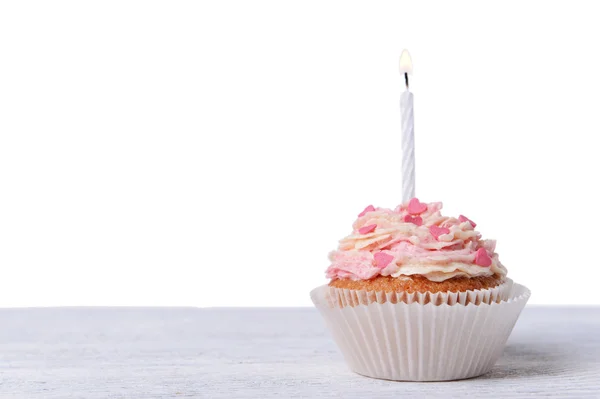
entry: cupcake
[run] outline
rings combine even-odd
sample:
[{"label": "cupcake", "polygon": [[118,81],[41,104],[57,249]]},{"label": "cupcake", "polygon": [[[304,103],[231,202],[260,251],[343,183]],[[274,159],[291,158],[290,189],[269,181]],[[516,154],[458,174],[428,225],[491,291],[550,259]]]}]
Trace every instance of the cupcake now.
[{"label": "cupcake", "polygon": [[476,230],[477,224],[465,216],[449,217],[441,215],[442,203],[423,203],[415,198],[393,209],[367,207],[358,215],[351,234],[341,240],[338,249],[328,255],[331,263],[326,272],[330,284],[314,289],[311,294],[313,301],[324,317],[334,339],[352,370],[366,376],[391,380],[436,381],[475,377],[489,371],[501,354],[505,343],[530,294],[526,288],[511,281],[495,250],[495,241],[484,239]]}]

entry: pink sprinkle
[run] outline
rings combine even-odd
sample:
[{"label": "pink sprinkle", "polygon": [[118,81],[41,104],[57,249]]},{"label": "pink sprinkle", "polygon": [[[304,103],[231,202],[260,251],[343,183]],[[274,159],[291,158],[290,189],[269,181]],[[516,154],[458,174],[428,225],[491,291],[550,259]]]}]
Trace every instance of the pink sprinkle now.
[{"label": "pink sprinkle", "polygon": [[376,266],[381,269],[385,268],[394,258],[392,255],[387,254],[383,252],[379,252],[373,255],[375,260]]},{"label": "pink sprinkle", "polygon": [[427,210],[427,206],[425,203],[421,203],[417,198],[414,198],[409,201],[408,208],[408,213],[412,215],[418,215],[426,211]]},{"label": "pink sprinkle", "polygon": [[373,205],[369,205],[357,216],[360,217],[361,217],[365,215],[366,213],[375,211],[375,209]]},{"label": "pink sprinkle", "polygon": [[362,234],[367,234],[372,232],[376,229],[377,225],[376,224],[372,224],[370,225],[361,227],[360,229],[359,227],[359,233]]},{"label": "pink sprinkle", "polygon": [[477,226],[476,223],[471,220],[465,216],[464,215],[460,215],[458,219],[459,219],[460,222],[469,222],[473,227],[474,229]]},{"label": "pink sprinkle", "polygon": [[403,220],[407,223],[412,223],[418,226],[421,226],[423,223],[422,217],[418,216],[413,217],[409,215],[405,215]]},{"label": "pink sprinkle", "polygon": [[480,266],[484,267],[488,267],[492,265],[492,260],[485,249],[481,248],[477,250],[475,258],[475,263]]},{"label": "pink sprinkle", "polygon": [[439,240],[439,237],[444,234],[449,234],[450,232],[451,231],[447,228],[443,228],[435,225],[431,225],[429,229],[431,234],[435,237],[436,240]]}]

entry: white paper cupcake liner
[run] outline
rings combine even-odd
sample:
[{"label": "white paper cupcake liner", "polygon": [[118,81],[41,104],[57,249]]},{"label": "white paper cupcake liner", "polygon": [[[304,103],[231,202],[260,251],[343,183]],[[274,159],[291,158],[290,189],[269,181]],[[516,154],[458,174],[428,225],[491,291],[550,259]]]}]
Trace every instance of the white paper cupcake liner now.
[{"label": "white paper cupcake liner", "polygon": [[444,304],[438,305],[431,301],[424,305],[415,300],[411,303],[377,300],[376,296],[385,297],[383,293],[375,295],[376,301],[370,300],[368,304],[360,303],[341,305],[328,286],[321,286],[311,292],[311,298],[323,316],[327,325],[351,370],[359,374],[379,379],[414,381],[437,381],[463,379],[481,375],[489,371],[500,356],[507,339],[530,295],[530,291],[522,285],[512,283],[505,300],[498,301],[460,304],[460,294],[455,305]]}]

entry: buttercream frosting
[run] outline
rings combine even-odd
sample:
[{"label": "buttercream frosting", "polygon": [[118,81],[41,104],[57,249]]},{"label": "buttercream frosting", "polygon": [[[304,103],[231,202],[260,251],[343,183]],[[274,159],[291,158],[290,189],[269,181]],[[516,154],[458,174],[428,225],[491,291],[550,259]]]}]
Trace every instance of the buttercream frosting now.
[{"label": "buttercream frosting", "polygon": [[331,263],[326,272],[327,278],[338,279],[367,280],[379,275],[397,277],[420,275],[437,282],[459,276],[474,277],[498,274],[504,276],[507,272],[495,252],[495,240],[481,240],[481,234],[474,229],[476,224],[461,214],[459,218],[441,216],[442,202],[422,203],[416,198],[393,209],[377,208],[370,205],[362,212],[354,223],[352,233],[341,240],[338,249],[328,254]]}]

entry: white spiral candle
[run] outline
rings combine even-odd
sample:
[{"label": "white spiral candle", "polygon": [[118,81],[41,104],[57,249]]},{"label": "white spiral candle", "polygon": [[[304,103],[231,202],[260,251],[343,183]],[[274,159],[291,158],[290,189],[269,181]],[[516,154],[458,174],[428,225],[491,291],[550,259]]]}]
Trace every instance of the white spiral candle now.
[{"label": "white spiral candle", "polygon": [[401,112],[402,140],[401,139],[402,153],[402,202],[406,202],[415,197],[415,166],[414,133],[413,95],[410,91],[406,90],[401,96],[400,104]]},{"label": "white spiral candle", "polygon": [[402,151],[402,201],[404,203],[415,197],[415,156],[414,133],[414,119],[413,94],[409,91],[408,82],[408,75],[412,73],[412,64],[410,56],[407,50],[404,50],[400,58],[400,72],[405,76],[406,90],[401,96],[400,102],[402,137],[401,143]]}]

